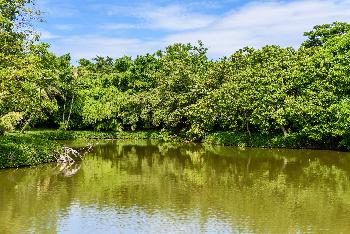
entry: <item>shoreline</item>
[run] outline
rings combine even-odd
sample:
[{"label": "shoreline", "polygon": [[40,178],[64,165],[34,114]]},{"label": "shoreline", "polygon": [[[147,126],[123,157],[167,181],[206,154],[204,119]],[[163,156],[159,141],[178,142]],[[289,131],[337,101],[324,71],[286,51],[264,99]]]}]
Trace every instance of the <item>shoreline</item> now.
[{"label": "shoreline", "polygon": [[[82,140],[86,139],[103,140],[134,139],[142,139],[159,140],[169,142],[195,142],[161,131],[147,131],[125,132],[109,132],[87,131],[69,131],[57,130],[39,129],[20,133],[8,133],[0,137],[0,169],[32,166],[55,161],[55,155],[59,154],[63,149],[63,145],[56,141],[65,140]],[[255,148],[276,148],[299,149],[348,151],[345,147],[333,144],[330,141],[329,144],[321,144],[317,142],[313,142],[299,135],[290,135],[286,136],[278,135],[256,134],[248,135],[249,134],[230,132],[218,132],[208,134],[200,141],[196,141],[199,143],[215,145]]]}]

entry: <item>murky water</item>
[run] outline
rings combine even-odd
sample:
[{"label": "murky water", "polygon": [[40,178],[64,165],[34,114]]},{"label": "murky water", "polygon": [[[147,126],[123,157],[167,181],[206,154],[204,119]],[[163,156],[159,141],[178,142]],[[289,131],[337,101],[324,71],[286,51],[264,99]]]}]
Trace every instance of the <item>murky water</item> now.
[{"label": "murky water", "polygon": [[236,233],[350,233],[350,154],[330,151],[259,149],[240,149],[236,148],[185,144],[153,143],[145,141],[118,141],[97,145],[92,153],[88,154],[82,162],[69,168],[52,164],[29,168],[0,170],[0,233]]}]

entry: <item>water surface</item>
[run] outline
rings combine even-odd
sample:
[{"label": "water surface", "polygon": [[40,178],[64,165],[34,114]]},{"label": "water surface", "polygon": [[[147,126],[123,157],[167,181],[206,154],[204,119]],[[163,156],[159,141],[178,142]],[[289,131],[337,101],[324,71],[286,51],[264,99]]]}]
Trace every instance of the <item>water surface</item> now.
[{"label": "water surface", "polygon": [[142,141],[117,141],[97,144],[82,162],[69,167],[50,164],[27,168],[0,170],[0,233],[239,233],[350,233],[350,154],[341,152],[302,150],[253,149],[187,144],[177,144]]}]

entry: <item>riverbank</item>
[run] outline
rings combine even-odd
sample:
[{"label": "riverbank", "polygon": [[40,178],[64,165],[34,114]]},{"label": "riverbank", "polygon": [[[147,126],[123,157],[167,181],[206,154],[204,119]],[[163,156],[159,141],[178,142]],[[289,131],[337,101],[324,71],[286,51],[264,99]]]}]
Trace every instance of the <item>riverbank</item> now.
[{"label": "riverbank", "polygon": [[107,132],[85,131],[72,131],[50,130],[36,130],[32,131],[28,131],[23,134],[19,133],[8,133],[4,136],[0,136],[0,168],[8,168],[28,166],[32,166],[55,161],[55,157],[63,151],[63,145],[57,141],[64,140],[83,140],[94,139],[98,140],[109,139],[154,139],[166,141],[181,141],[178,137],[169,135],[169,134],[162,132],[146,131],[140,132]]},{"label": "riverbank", "polygon": [[172,136],[164,132],[158,131],[148,131],[126,132],[109,132],[87,131],[74,131],[52,130],[35,130],[33,131],[28,131],[25,133],[26,135],[37,136],[42,137],[49,140],[67,140],[90,139],[156,139],[168,141],[178,141],[181,139],[175,136]]},{"label": "riverbank", "polygon": [[[107,132],[85,131],[39,130],[28,131],[24,134],[16,133],[9,133],[0,137],[0,168],[4,168],[28,166],[32,166],[44,163],[55,161],[55,156],[63,151],[63,145],[58,141],[63,140],[78,140],[95,139],[99,140],[108,139],[151,139],[164,141],[177,142],[185,141],[187,140],[161,131],[120,132]],[[217,145],[244,147],[271,148],[296,148],[321,149],[344,150],[350,149],[341,144],[332,142],[322,143],[310,140],[299,135],[292,135],[284,136],[280,135],[254,134],[250,135],[246,134],[230,132],[219,132],[207,134],[201,142],[201,143]]]},{"label": "riverbank", "polygon": [[233,146],[244,147],[267,148],[279,148],[302,149],[311,149],[347,151],[350,150],[349,144],[347,142],[337,141],[334,139],[330,139],[326,142],[313,140],[304,136],[300,134],[277,135],[267,134],[253,134],[230,132],[217,132],[215,133],[210,133],[206,135],[203,141],[205,143],[217,145]]},{"label": "riverbank", "polygon": [[55,160],[55,155],[60,153],[63,149],[62,145],[45,137],[29,134],[7,134],[0,137],[0,168],[9,168],[14,167],[31,166],[51,162]]}]

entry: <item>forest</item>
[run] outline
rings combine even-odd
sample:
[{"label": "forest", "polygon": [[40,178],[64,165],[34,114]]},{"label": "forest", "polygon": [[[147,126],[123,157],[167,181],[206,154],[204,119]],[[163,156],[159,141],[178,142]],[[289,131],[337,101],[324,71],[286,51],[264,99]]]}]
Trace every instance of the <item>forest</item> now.
[{"label": "forest", "polygon": [[232,51],[232,55],[218,59],[208,58],[206,46],[200,41],[196,44],[174,44],[151,54],[140,55],[134,58],[126,56],[118,58],[104,57],[97,57],[91,60],[83,58],[74,66],[69,54],[60,56],[50,52],[50,45],[40,42],[40,37],[35,31],[35,24],[42,19],[32,0],[0,1],[0,135],[8,135],[11,131],[24,132],[29,129],[92,130],[102,132],[147,131],[161,132],[187,140],[201,142],[209,136],[233,138],[239,136],[250,138],[277,137],[289,142],[287,146],[296,147],[310,146],[322,148],[350,149],[350,24],[343,22],[335,22],[317,26],[304,33],[305,41],[297,48],[268,45],[261,48],[246,47],[236,51]]}]

